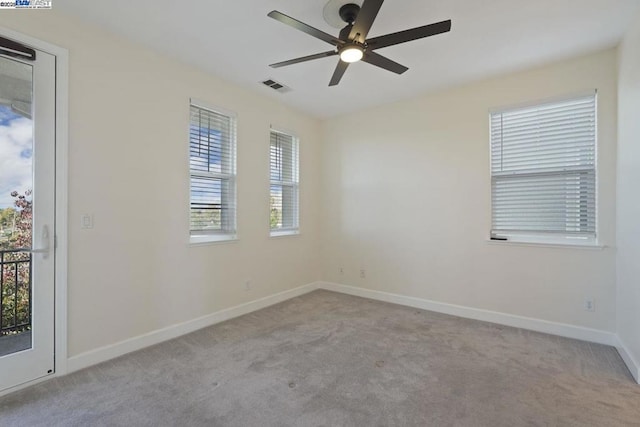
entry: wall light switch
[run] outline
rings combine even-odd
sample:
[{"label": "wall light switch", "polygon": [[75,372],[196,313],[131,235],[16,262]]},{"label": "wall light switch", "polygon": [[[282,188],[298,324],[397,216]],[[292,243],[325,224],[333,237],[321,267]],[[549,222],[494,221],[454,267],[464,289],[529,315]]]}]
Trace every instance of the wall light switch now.
[{"label": "wall light switch", "polygon": [[84,229],[92,229],[94,225],[93,216],[94,215],[88,214],[83,214],[81,217],[81,228]]}]

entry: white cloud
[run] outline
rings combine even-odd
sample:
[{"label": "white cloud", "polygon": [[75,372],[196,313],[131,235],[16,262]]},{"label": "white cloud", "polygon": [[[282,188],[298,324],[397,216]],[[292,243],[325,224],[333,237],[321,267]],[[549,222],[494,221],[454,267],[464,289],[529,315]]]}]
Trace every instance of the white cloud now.
[{"label": "white cloud", "polygon": [[32,189],[32,155],[31,157],[33,139],[32,132],[32,121],[28,119],[20,117],[12,120],[0,125],[0,208],[4,208],[13,205],[13,198],[9,195],[13,191],[23,192],[28,189]]}]

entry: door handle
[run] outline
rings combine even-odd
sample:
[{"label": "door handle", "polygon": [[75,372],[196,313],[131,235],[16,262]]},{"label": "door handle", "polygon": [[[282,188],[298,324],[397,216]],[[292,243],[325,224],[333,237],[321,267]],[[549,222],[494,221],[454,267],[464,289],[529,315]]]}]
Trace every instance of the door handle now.
[{"label": "door handle", "polygon": [[43,247],[38,249],[25,249],[24,252],[28,252],[32,254],[43,254],[43,259],[47,259],[49,255],[50,249],[50,237],[48,225],[44,225],[42,231],[41,238],[41,242],[43,245]]}]

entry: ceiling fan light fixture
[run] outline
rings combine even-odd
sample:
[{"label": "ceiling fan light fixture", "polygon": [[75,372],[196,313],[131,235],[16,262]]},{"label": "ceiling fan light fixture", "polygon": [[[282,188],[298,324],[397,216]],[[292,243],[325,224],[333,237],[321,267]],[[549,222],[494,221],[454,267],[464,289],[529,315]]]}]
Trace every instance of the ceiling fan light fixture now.
[{"label": "ceiling fan light fixture", "polygon": [[360,61],[363,58],[364,52],[363,48],[357,45],[349,45],[340,50],[340,58],[343,62],[352,63]]}]

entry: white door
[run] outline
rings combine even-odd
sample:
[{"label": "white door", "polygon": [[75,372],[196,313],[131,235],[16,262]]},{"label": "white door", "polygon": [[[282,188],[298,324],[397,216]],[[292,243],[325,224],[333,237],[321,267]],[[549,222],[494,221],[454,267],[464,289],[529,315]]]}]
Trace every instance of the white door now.
[{"label": "white door", "polygon": [[54,252],[55,164],[55,56],[34,50],[35,60],[5,39],[0,38],[0,289],[0,391],[54,373]]}]

